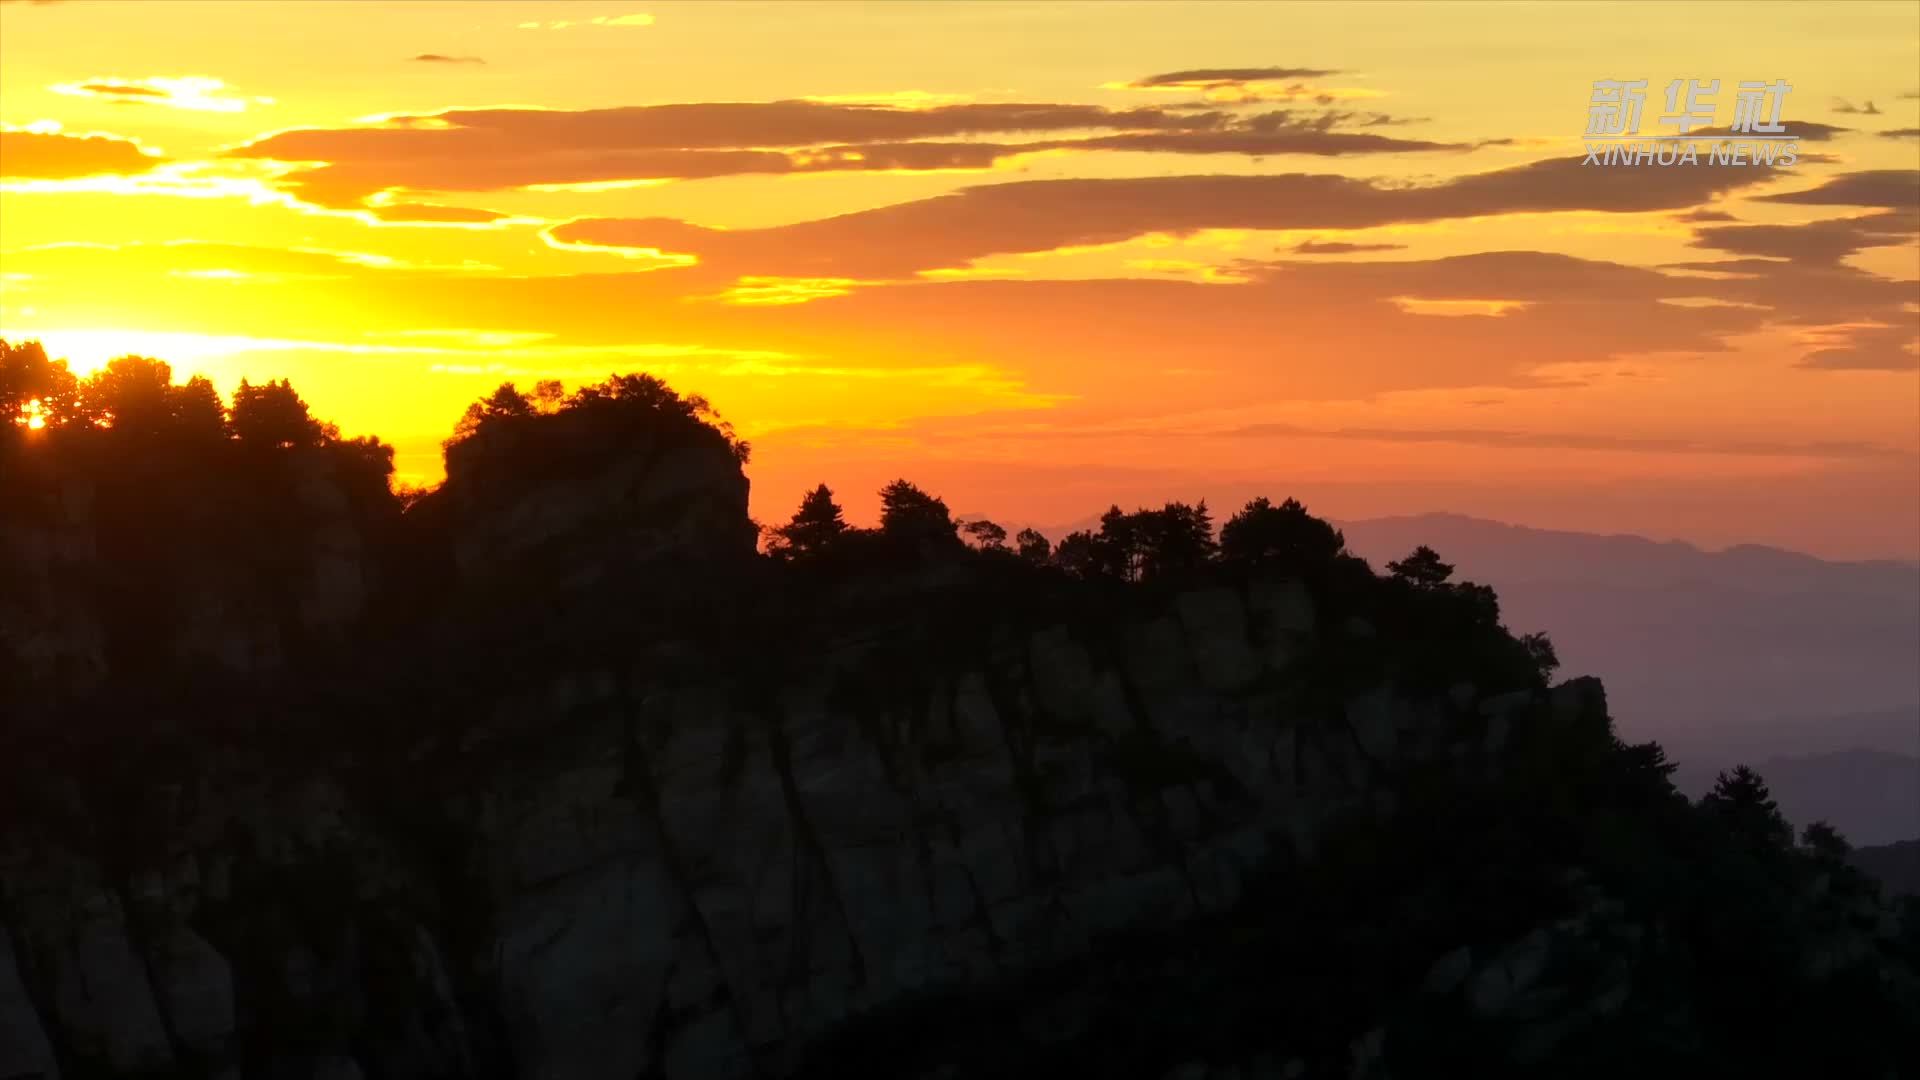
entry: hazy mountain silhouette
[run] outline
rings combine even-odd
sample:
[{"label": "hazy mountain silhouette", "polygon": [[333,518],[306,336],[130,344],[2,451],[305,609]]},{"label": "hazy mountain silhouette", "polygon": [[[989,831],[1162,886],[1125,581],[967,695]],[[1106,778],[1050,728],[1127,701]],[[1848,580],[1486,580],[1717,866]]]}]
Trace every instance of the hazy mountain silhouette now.
[{"label": "hazy mountain silhouette", "polygon": [[1676,760],[1719,769],[1738,761],[1862,748],[1920,755],[1920,565],[1895,562],[1835,562],[1757,545],[1709,552],[1686,543],[1527,528],[1445,513],[1340,523],[1351,549],[1377,564],[1420,543],[1431,544],[1456,564],[1461,575],[1496,587],[1509,625],[1521,630],[1550,626],[1562,661],[1572,669],[1605,671],[1612,698],[1621,703],[1623,734],[1660,740]]},{"label": "hazy mountain silhouette", "polygon": [[[1920,837],[1920,757],[1864,748],[1796,756],[1770,758],[1754,762],[1753,767],[1766,778],[1783,814],[1796,823],[1826,820],[1857,845],[1881,845]],[[1674,776],[1675,787],[1695,799],[1711,789],[1717,773],[1724,767],[1682,761]]]},{"label": "hazy mountain silhouette", "polygon": [[1852,864],[1874,875],[1892,892],[1898,894],[1920,895],[1920,838],[1881,846],[1857,849],[1849,855]]}]

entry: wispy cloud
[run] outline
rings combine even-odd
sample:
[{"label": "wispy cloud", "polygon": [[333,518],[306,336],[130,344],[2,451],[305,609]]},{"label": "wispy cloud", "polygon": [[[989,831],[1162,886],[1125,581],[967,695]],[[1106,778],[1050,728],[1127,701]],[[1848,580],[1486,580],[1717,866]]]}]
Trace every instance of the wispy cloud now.
[{"label": "wispy cloud", "polygon": [[452,55],[433,53],[424,53],[412,57],[411,61],[435,64],[477,64],[482,65],[487,62],[482,58],[475,56]]},{"label": "wispy cloud", "polygon": [[1248,68],[1221,68],[1184,70],[1147,76],[1126,85],[1139,89],[1162,88],[1206,88],[1224,85],[1263,81],[1314,79],[1341,73],[1336,69],[1297,67],[1252,67]]},{"label": "wispy cloud", "polygon": [[1340,100],[1383,96],[1379,91],[1363,88],[1314,86],[1314,81],[1344,72],[1328,68],[1270,66],[1253,67],[1191,69],[1156,74],[1130,81],[1104,84],[1102,89],[1195,93],[1208,102],[1235,104],[1268,101],[1312,100],[1324,105]]},{"label": "wispy cloud", "polygon": [[[1262,156],[1471,151],[1481,145],[1400,137],[1375,130],[1397,122],[1384,114],[1332,109],[1278,109],[1251,115],[1152,107],[1114,109],[1095,105],[1052,103],[885,104],[787,100],[766,102],[696,103],[570,111],[522,108],[460,109],[427,115],[405,114],[371,118],[379,126],[300,129],[276,133],[231,151],[231,156],[313,164],[286,173],[282,187],[312,204],[347,209],[381,191],[482,191],[834,171],[989,170],[1030,154],[1113,152]],[[970,141],[991,132],[993,141]]]},{"label": "wispy cloud", "polygon": [[1447,443],[1515,449],[1560,449],[1588,451],[1668,454],[1692,454],[1832,459],[1912,459],[1912,451],[1873,443],[1841,440],[1810,442],[1741,441],[1465,428],[1433,429],[1365,427],[1317,428],[1286,423],[1258,423],[1224,431],[1166,432],[1196,437],[1252,437],[1321,438],[1400,443]]},{"label": "wispy cloud", "polygon": [[1404,250],[1406,245],[1391,243],[1365,243],[1334,241],[1305,240],[1293,246],[1290,251],[1297,254],[1320,255],[1329,255],[1398,250]]},{"label": "wispy cloud", "polygon": [[274,99],[263,97],[241,97],[228,94],[226,84],[220,79],[201,76],[161,77],[136,78],[102,77],[76,82],[54,84],[48,89],[64,95],[95,98],[123,104],[148,104],[193,111],[235,113],[244,111],[251,105],[271,105]]},{"label": "wispy cloud", "polygon": [[1180,234],[1202,229],[1353,229],[1513,213],[1563,211],[1635,212],[1683,209],[1724,193],[1773,181],[1775,175],[1727,166],[1661,170],[1625,183],[1617,172],[1581,168],[1579,157],[1548,160],[1416,186],[1328,174],[1208,175],[1029,181],[971,187],[945,195],[817,220],[757,229],[715,230],[668,219],[582,219],[552,230],[557,240],[690,253],[705,263],[746,273],[892,279],[921,271],[963,266],[982,257],[1116,243],[1154,233]]},{"label": "wispy cloud", "polygon": [[518,28],[532,30],[561,30],[589,26],[616,27],[646,27],[654,24],[655,18],[652,14],[636,13],[618,16],[598,16],[585,20],[528,21],[517,24]]}]

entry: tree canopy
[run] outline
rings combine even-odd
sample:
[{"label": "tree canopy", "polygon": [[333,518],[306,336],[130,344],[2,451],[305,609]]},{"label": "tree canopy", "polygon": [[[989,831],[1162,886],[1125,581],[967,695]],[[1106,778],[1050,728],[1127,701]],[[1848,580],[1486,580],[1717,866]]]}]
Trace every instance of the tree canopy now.
[{"label": "tree canopy", "polygon": [[944,501],[904,479],[897,479],[881,489],[881,532],[890,538],[940,547],[955,547],[959,545],[956,523]]},{"label": "tree canopy", "polygon": [[829,487],[823,482],[806,495],[788,523],[771,530],[770,552],[780,557],[793,558],[816,556],[832,549],[849,531],[842,509],[835,500]]},{"label": "tree canopy", "polygon": [[1345,541],[1341,532],[1325,521],[1312,516],[1300,501],[1289,497],[1276,507],[1264,496],[1251,500],[1228,520],[1221,530],[1220,546],[1223,557],[1236,563],[1263,563],[1300,576],[1330,563],[1345,552]]},{"label": "tree canopy", "polygon": [[721,418],[704,396],[678,394],[660,378],[646,373],[615,374],[601,382],[584,384],[568,395],[560,381],[549,379],[536,382],[531,391],[523,391],[512,381],[503,382],[490,394],[468,405],[443,447],[449,452],[487,430],[531,422],[543,417],[569,415],[601,425],[606,429],[657,433],[672,439],[714,435],[723,440],[738,462],[745,465],[752,451],[749,443],[736,437],[731,424]]}]

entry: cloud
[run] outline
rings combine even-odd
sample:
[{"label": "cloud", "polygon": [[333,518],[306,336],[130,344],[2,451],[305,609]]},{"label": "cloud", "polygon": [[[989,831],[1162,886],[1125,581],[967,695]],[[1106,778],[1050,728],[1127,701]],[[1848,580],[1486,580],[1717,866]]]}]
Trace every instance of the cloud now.
[{"label": "cloud", "polygon": [[1902,209],[1920,205],[1920,170],[1872,170],[1845,174],[1831,179],[1812,189],[1760,196],[1759,201],[1804,205],[1856,206]]},{"label": "cloud", "polygon": [[1703,222],[1734,222],[1739,220],[1735,215],[1722,211],[1705,208],[1698,208],[1684,214],[1676,215],[1673,220],[1692,223]]},{"label": "cloud", "polygon": [[234,113],[243,111],[253,104],[272,104],[272,99],[263,97],[247,98],[231,96],[223,92],[228,89],[222,80],[203,76],[156,77],[137,79],[102,77],[71,83],[54,84],[48,89],[64,95],[96,98],[122,104],[149,104],[194,111]]},{"label": "cloud", "polygon": [[439,64],[479,64],[483,65],[487,62],[482,58],[475,56],[466,56],[431,53],[424,53],[412,57],[410,61]]},{"label": "cloud", "polygon": [[78,90],[89,95],[110,98],[165,98],[169,96],[166,91],[146,86],[105,83],[86,83],[78,86]]},{"label": "cloud", "polygon": [[63,179],[112,174],[125,175],[143,173],[162,163],[164,159],[143,149],[136,141],[106,134],[76,136],[50,132],[22,130],[0,130],[0,177],[11,179]]},{"label": "cloud", "polygon": [[1477,144],[1401,139],[1367,133],[1304,130],[1272,133],[1240,132],[1187,132],[1126,134],[1034,144],[1030,149],[1108,150],[1194,154],[1236,154],[1254,156],[1293,154],[1328,156],[1362,153],[1448,151],[1467,151],[1477,148]]},{"label": "cloud", "polygon": [[1829,111],[1839,114],[1880,115],[1881,111],[1871,100],[1867,100],[1863,106],[1856,106],[1846,99],[1835,97]]},{"label": "cloud", "polygon": [[176,240],[157,243],[135,241],[120,244],[60,243],[9,249],[4,253],[10,263],[32,268],[35,274],[97,280],[101,275],[101,258],[111,259],[115,272],[158,269],[206,278],[223,271],[242,278],[337,279],[359,272],[470,272],[496,268],[476,263],[448,264],[419,263],[372,253],[303,247],[290,248],[194,240]]},{"label": "cloud", "polygon": [[973,187],[937,197],[823,219],[761,229],[713,230],[665,219],[581,219],[552,230],[558,240],[687,252],[720,271],[802,277],[896,278],[920,271],[959,267],[982,257],[1122,242],[1153,233],[1185,234],[1205,229],[1348,229],[1510,213],[1573,210],[1632,212],[1690,207],[1720,194],[1776,179],[1772,171],[1710,166],[1655,170],[1583,169],[1578,158],[1561,158],[1417,186],[1331,175],[1207,175],[1031,181]]},{"label": "cloud", "polygon": [[1289,249],[1296,254],[1322,255],[1343,254],[1395,250],[1404,250],[1406,245],[1391,243],[1362,243],[1335,241],[1325,241],[1305,240]]},{"label": "cloud", "polygon": [[1197,94],[1204,101],[1225,104],[1245,104],[1264,101],[1312,100],[1327,106],[1343,99],[1384,96],[1378,91],[1363,88],[1314,86],[1314,81],[1340,73],[1337,69],[1296,67],[1248,67],[1232,68],[1193,69],[1152,75],[1129,82],[1104,84],[1103,89],[1143,91],[1177,91]]},{"label": "cloud", "polygon": [[1878,133],[1879,137],[1892,139],[1911,138],[1920,138],[1920,128],[1887,129]]},{"label": "cloud", "polygon": [[637,13],[617,16],[597,16],[587,20],[554,20],[545,22],[529,21],[517,24],[518,28],[532,30],[544,29],[549,30],[561,30],[585,26],[620,27],[643,27],[652,25],[656,20],[652,14]]},{"label": "cloud", "polygon": [[[1851,132],[1856,129],[1810,121],[1798,121],[1790,125],[1785,133],[1774,137],[1797,136],[1802,142],[1829,142],[1837,136]],[[1730,126],[1696,128],[1689,133],[1689,138],[1696,140],[1759,140],[1771,137],[1763,133],[1736,131]],[[1803,154],[1801,160],[1809,160],[1808,156]]]},{"label": "cloud", "polygon": [[1850,218],[1834,219],[1794,225],[1735,225],[1697,229],[1691,245],[1745,255],[1833,263],[1867,248],[1911,243],[1920,233],[1920,211],[1896,210]]},{"label": "cloud", "polygon": [[1805,355],[1800,362],[1800,367],[1838,371],[1900,372],[1920,370],[1920,334],[1915,333],[1910,320],[1907,326],[1853,328],[1847,340],[1838,347],[1818,350]]},{"label": "cloud", "polygon": [[1911,451],[1873,443],[1839,440],[1800,443],[1627,436],[1623,435],[1457,428],[1433,429],[1365,427],[1319,428],[1276,422],[1246,425],[1220,432],[1197,430],[1175,433],[1196,436],[1327,438],[1403,443],[1446,443],[1512,449],[1552,449],[1669,454],[1700,454],[1775,457],[1804,457],[1847,460],[1878,459],[1911,460]]},{"label": "cloud", "polygon": [[[1241,119],[1224,112],[1061,104],[946,104],[920,108],[812,101],[665,105],[580,111],[487,109],[389,117],[376,127],[297,129],[268,136],[231,151],[230,155],[307,164],[283,177],[282,186],[310,203],[348,209],[379,190],[480,191],[551,185],[831,171],[986,169],[1018,155],[1048,151],[1266,155],[1468,151],[1474,146],[1335,129],[1348,123],[1372,128],[1394,121],[1383,114],[1284,110]],[[1056,135],[1031,141],[978,140],[989,134]]]},{"label": "cloud", "polygon": [[1315,79],[1342,73],[1338,69],[1271,67],[1195,69],[1150,75],[1127,84],[1130,88],[1143,89],[1166,88],[1203,89],[1227,85],[1263,81]]}]

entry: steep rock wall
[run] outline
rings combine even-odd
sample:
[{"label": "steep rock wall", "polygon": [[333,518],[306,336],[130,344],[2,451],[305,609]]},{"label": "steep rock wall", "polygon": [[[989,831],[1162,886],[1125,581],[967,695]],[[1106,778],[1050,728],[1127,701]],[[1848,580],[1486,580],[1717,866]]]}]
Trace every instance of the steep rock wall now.
[{"label": "steep rock wall", "polygon": [[137,859],[116,855],[126,823],[48,780],[42,809],[0,830],[0,916],[14,953],[0,962],[0,1075],[43,1073],[49,1047],[69,1069],[118,1075],[169,1067],[208,1076],[726,1077],[789,1072],[816,1039],[862,1013],[926,992],[1001,979],[1076,952],[1107,931],[1169,925],[1234,904],[1253,866],[1310,855],[1323,825],[1339,813],[1392,814],[1391,775],[1418,762],[1485,771],[1514,724],[1604,722],[1604,701],[1592,680],[1483,702],[1468,684],[1432,700],[1408,701],[1384,687],[1329,700],[1313,675],[1323,642],[1305,589],[1287,581],[1188,591],[1122,622],[996,629],[973,656],[904,663],[882,634],[825,646],[820,663],[796,677],[685,682],[642,663],[559,672],[472,719],[464,734],[417,748],[401,792],[343,762],[296,770],[247,754],[197,760],[129,795]]}]

